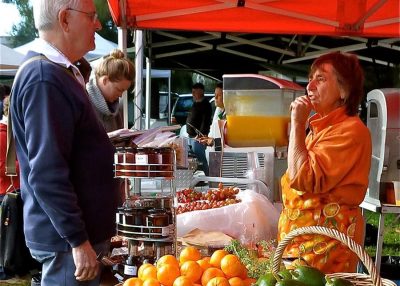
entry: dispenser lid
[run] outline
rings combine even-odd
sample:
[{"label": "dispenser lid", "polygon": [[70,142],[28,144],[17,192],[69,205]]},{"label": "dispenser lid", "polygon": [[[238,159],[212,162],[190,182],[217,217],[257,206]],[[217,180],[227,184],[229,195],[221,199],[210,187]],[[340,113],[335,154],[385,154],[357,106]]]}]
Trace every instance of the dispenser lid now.
[{"label": "dispenser lid", "polygon": [[255,90],[278,89],[288,89],[295,90],[304,91],[305,88],[293,82],[286,80],[267,76],[256,74],[227,74],[223,76],[223,90]]}]

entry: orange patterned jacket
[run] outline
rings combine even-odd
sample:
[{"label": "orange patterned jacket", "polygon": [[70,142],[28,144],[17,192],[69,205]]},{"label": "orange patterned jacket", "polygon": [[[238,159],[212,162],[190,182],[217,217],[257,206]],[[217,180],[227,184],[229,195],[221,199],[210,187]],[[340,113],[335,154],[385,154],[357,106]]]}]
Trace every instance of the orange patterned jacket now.
[{"label": "orange patterned jacket", "polygon": [[[311,132],[306,137],[306,146],[308,153],[308,159],[301,167],[294,179],[290,181],[287,173],[281,178],[283,207],[278,226],[278,241],[292,230],[302,226],[311,226],[318,225],[336,229],[344,233],[359,243],[363,242],[364,225],[362,215],[359,206],[366,194],[371,158],[371,139],[369,130],[357,116],[351,117],[345,114],[344,108],[340,107],[322,119],[317,113],[309,119]],[[284,257],[301,257],[310,265],[318,268],[326,273],[339,272],[354,272],[357,262],[357,258],[348,248],[337,241],[324,236],[316,235],[305,235],[295,238],[286,249]]]}]

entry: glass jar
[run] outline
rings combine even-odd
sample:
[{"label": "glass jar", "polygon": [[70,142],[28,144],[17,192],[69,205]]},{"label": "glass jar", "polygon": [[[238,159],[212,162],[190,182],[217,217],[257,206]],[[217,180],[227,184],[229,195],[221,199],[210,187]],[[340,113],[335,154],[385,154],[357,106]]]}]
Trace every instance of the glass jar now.
[{"label": "glass jar", "polygon": [[160,173],[159,174],[160,177],[171,178],[173,177],[173,165],[174,157],[173,149],[168,147],[162,147],[158,149],[160,165],[159,168]]},{"label": "glass jar", "polygon": [[137,277],[138,267],[138,260],[135,258],[137,257],[129,256],[128,257],[124,263],[124,279],[128,279],[133,277]]},{"label": "glass jar", "polygon": [[155,254],[154,247],[154,243],[149,241],[144,241],[143,244],[143,255],[142,253],[143,260],[153,261],[154,263],[155,259]]},{"label": "glass jar", "polygon": [[149,149],[147,148],[138,148],[137,147],[135,156],[136,168],[136,176],[139,177],[148,177],[148,163],[149,165],[148,155],[146,149]]},{"label": "glass jar", "polygon": [[114,153],[115,175],[117,177],[130,177],[135,176],[135,153],[136,153],[135,149],[131,148],[123,148],[119,147],[121,148],[117,148],[117,150],[115,154]]},{"label": "glass jar", "polygon": [[136,168],[135,164],[136,160],[135,153],[136,155],[136,150],[132,148],[126,148],[125,153],[124,164],[125,168],[125,177],[132,177],[136,176]]},{"label": "glass jar", "polygon": [[152,228],[149,228],[149,233],[150,233],[149,237],[153,237],[156,238],[168,236],[169,234],[168,228],[169,220],[168,214],[166,213],[164,209],[149,209],[148,212],[146,219],[146,225]]},{"label": "glass jar", "polygon": [[161,159],[156,148],[146,148],[146,151],[148,155],[149,171],[148,177],[159,177],[159,167],[161,163]]}]

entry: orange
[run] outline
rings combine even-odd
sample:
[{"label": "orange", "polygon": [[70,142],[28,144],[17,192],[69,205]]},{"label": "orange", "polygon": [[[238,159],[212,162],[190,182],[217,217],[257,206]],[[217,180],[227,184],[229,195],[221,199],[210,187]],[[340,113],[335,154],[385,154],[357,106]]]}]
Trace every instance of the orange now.
[{"label": "orange", "polygon": [[157,270],[161,266],[165,264],[173,265],[179,268],[179,263],[177,259],[172,255],[165,255],[161,257],[160,257],[156,264],[157,266]]},{"label": "orange", "polygon": [[145,267],[140,274],[141,275],[137,277],[143,280],[147,280],[145,279],[152,278],[157,279],[157,268],[153,265],[148,265],[150,266]]},{"label": "orange", "polygon": [[248,278],[243,280],[244,286],[251,286],[251,285],[256,283],[257,280],[252,278]]},{"label": "orange", "polygon": [[123,285],[124,286],[142,286],[143,283],[141,279],[134,277],[135,278],[130,278],[125,281]]},{"label": "orange", "polygon": [[223,257],[229,254],[227,251],[220,249],[222,250],[217,250],[212,254],[210,259],[210,263],[212,266],[220,268],[220,264]]},{"label": "orange", "polygon": [[209,262],[209,256],[208,259],[204,258],[199,260],[197,260],[197,262],[201,267],[203,270],[204,271],[208,268],[212,267],[210,263]]},{"label": "orange", "polygon": [[176,278],[180,276],[180,271],[178,266],[171,264],[164,264],[159,267],[157,273],[157,280],[162,284],[165,286],[172,286]]},{"label": "orange", "polygon": [[242,265],[242,271],[241,275],[238,276],[243,280],[247,278],[248,278],[248,271],[246,267],[247,266]]},{"label": "orange", "polygon": [[201,278],[201,282],[202,286],[207,286],[208,281],[215,277],[225,277],[224,273],[218,268],[212,267],[207,269],[203,272],[203,274]]},{"label": "orange", "polygon": [[141,278],[141,275],[144,269],[150,266],[154,266],[153,265],[149,263],[145,263],[141,265],[138,270],[138,278]]},{"label": "orange", "polygon": [[185,276],[181,276],[177,277],[173,283],[173,286],[193,286],[194,284],[192,280]]},{"label": "orange", "polygon": [[193,261],[186,261],[185,263],[184,261],[180,268],[181,274],[182,276],[186,276],[187,277],[194,283],[200,280],[201,276],[202,276],[203,270],[202,268],[197,262]]},{"label": "orange", "polygon": [[228,278],[229,278],[242,275],[243,270],[243,266],[238,257],[232,254],[227,254],[222,258],[220,263],[221,267],[221,269]]},{"label": "orange", "polygon": [[186,261],[196,261],[200,259],[201,259],[201,254],[199,250],[195,247],[191,246],[187,246],[182,250],[180,254],[179,261],[182,263]]},{"label": "orange", "polygon": [[161,286],[158,280],[153,278],[147,278],[149,279],[145,279],[143,282],[142,286]]},{"label": "orange", "polygon": [[206,286],[230,286],[228,279],[227,279],[224,277],[215,277],[210,280],[209,281]]},{"label": "orange", "polygon": [[230,286],[244,286],[244,283],[242,279],[238,277],[233,277],[228,280]]}]

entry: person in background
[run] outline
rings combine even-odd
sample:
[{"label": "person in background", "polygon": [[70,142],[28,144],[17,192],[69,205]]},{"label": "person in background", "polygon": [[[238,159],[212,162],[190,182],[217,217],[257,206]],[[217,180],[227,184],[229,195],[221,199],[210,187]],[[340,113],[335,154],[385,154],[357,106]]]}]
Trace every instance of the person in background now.
[{"label": "person in background", "polygon": [[20,165],[21,192],[23,201],[24,229],[26,243],[33,257],[43,264],[41,286],[50,286],[99,285],[101,268],[97,256],[108,253],[110,246],[110,238],[115,235],[115,215],[118,199],[118,182],[114,179],[113,160],[115,150],[97,116],[87,95],[84,78],[74,63],[81,59],[87,52],[95,48],[95,32],[101,28],[93,0],[37,0],[32,2],[35,25],[39,32],[39,42],[33,51],[29,51],[15,81],[10,108],[18,160]]},{"label": "person in background", "polygon": [[74,63],[77,67],[82,75],[84,79],[85,83],[88,83],[92,69],[92,68],[89,62],[84,58],[84,57]]},{"label": "person in background", "polygon": [[201,164],[201,168],[208,177],[209,171],[207,160],[205,154],[205,145],[198,142],[196,138],[201,137],[209,133],[210,129],[211,122],[212,116],[212,108],[210,103],[204,95],[204,85],[201,83],[196,83],[192,86],[193,104],[188,115],[186,123],[187,127],[187,132],[191,140],[189,140],[189,144],[192,150]]},{"label": "person in background", "polygon": [[225,109],[223,101],[223,86],[222,81],[216,85],[214,95],[215,93],[215,105],[216,107],[208,136],[200,137],[199,136],[198,141],[202,144],[208,146],[209,151],[216,149],[221,149],[221,134],[219,125],[218,120],[225,120],[226,116]]},{"label": "person in background", "polygon": [[19,168],[18,161],[16,161],[16,170],[17,176],[10,177],[5,174],[6,170],[6,164],[7,142],[7,127],[8,123],[9,101],[10,97],[6,96],[3,101],[3,113],[2,118],[0,121],[0,203],[4,196],[9,189],[14,190],[12,189],[17,189],[20,187],[19,176]]},{"label": "person in background", "polygon": [[0,85],[0,116],[4,115],[3,114],[3,101],[6,95],[5,90],[5,86],[1,84]]},{"label": "person in background", "polygon": [[123,122],[122,101],[120,99],[125,91],[129,89],[133,82],[135,77],[135,68],[133,63],[128,59],[127,59],[122,51],[115,49],[109,55],[105,56],[99,64],[93,70],[86,87],[90,100],[95,108],[97,116],[102,123],[107,132],[109,132],[123,128]]},{"label": "person in background", "polygon": [[[364,223],[359,205],[363,200],[367,190],[371,156],[371,141],[370,132],[358,116],[359,105],[364,95],[363,88],[364,78],[362,69],[356,56],[347,53],[335,52],[320,56],[314,61],[310,70],[306,96],[298,97],[291,105],[291,125],[288,150],[288,169],[281,179],[283,208],[278,225],[278,240],[283,239],[287,233],[301,226],[323,226],[336,229],[361,244],[363,243]],[[358,259],[352,251],[336,240],[320,235],[304,235],[297,238],[287,246],[284,257],[295,258],[302,257],[306,263],[327,273],[338,272],[355,272]],[[310,132],[306,135],[306,127],[310,127]],[[312,110],[316,113],[308,118]]]}]

